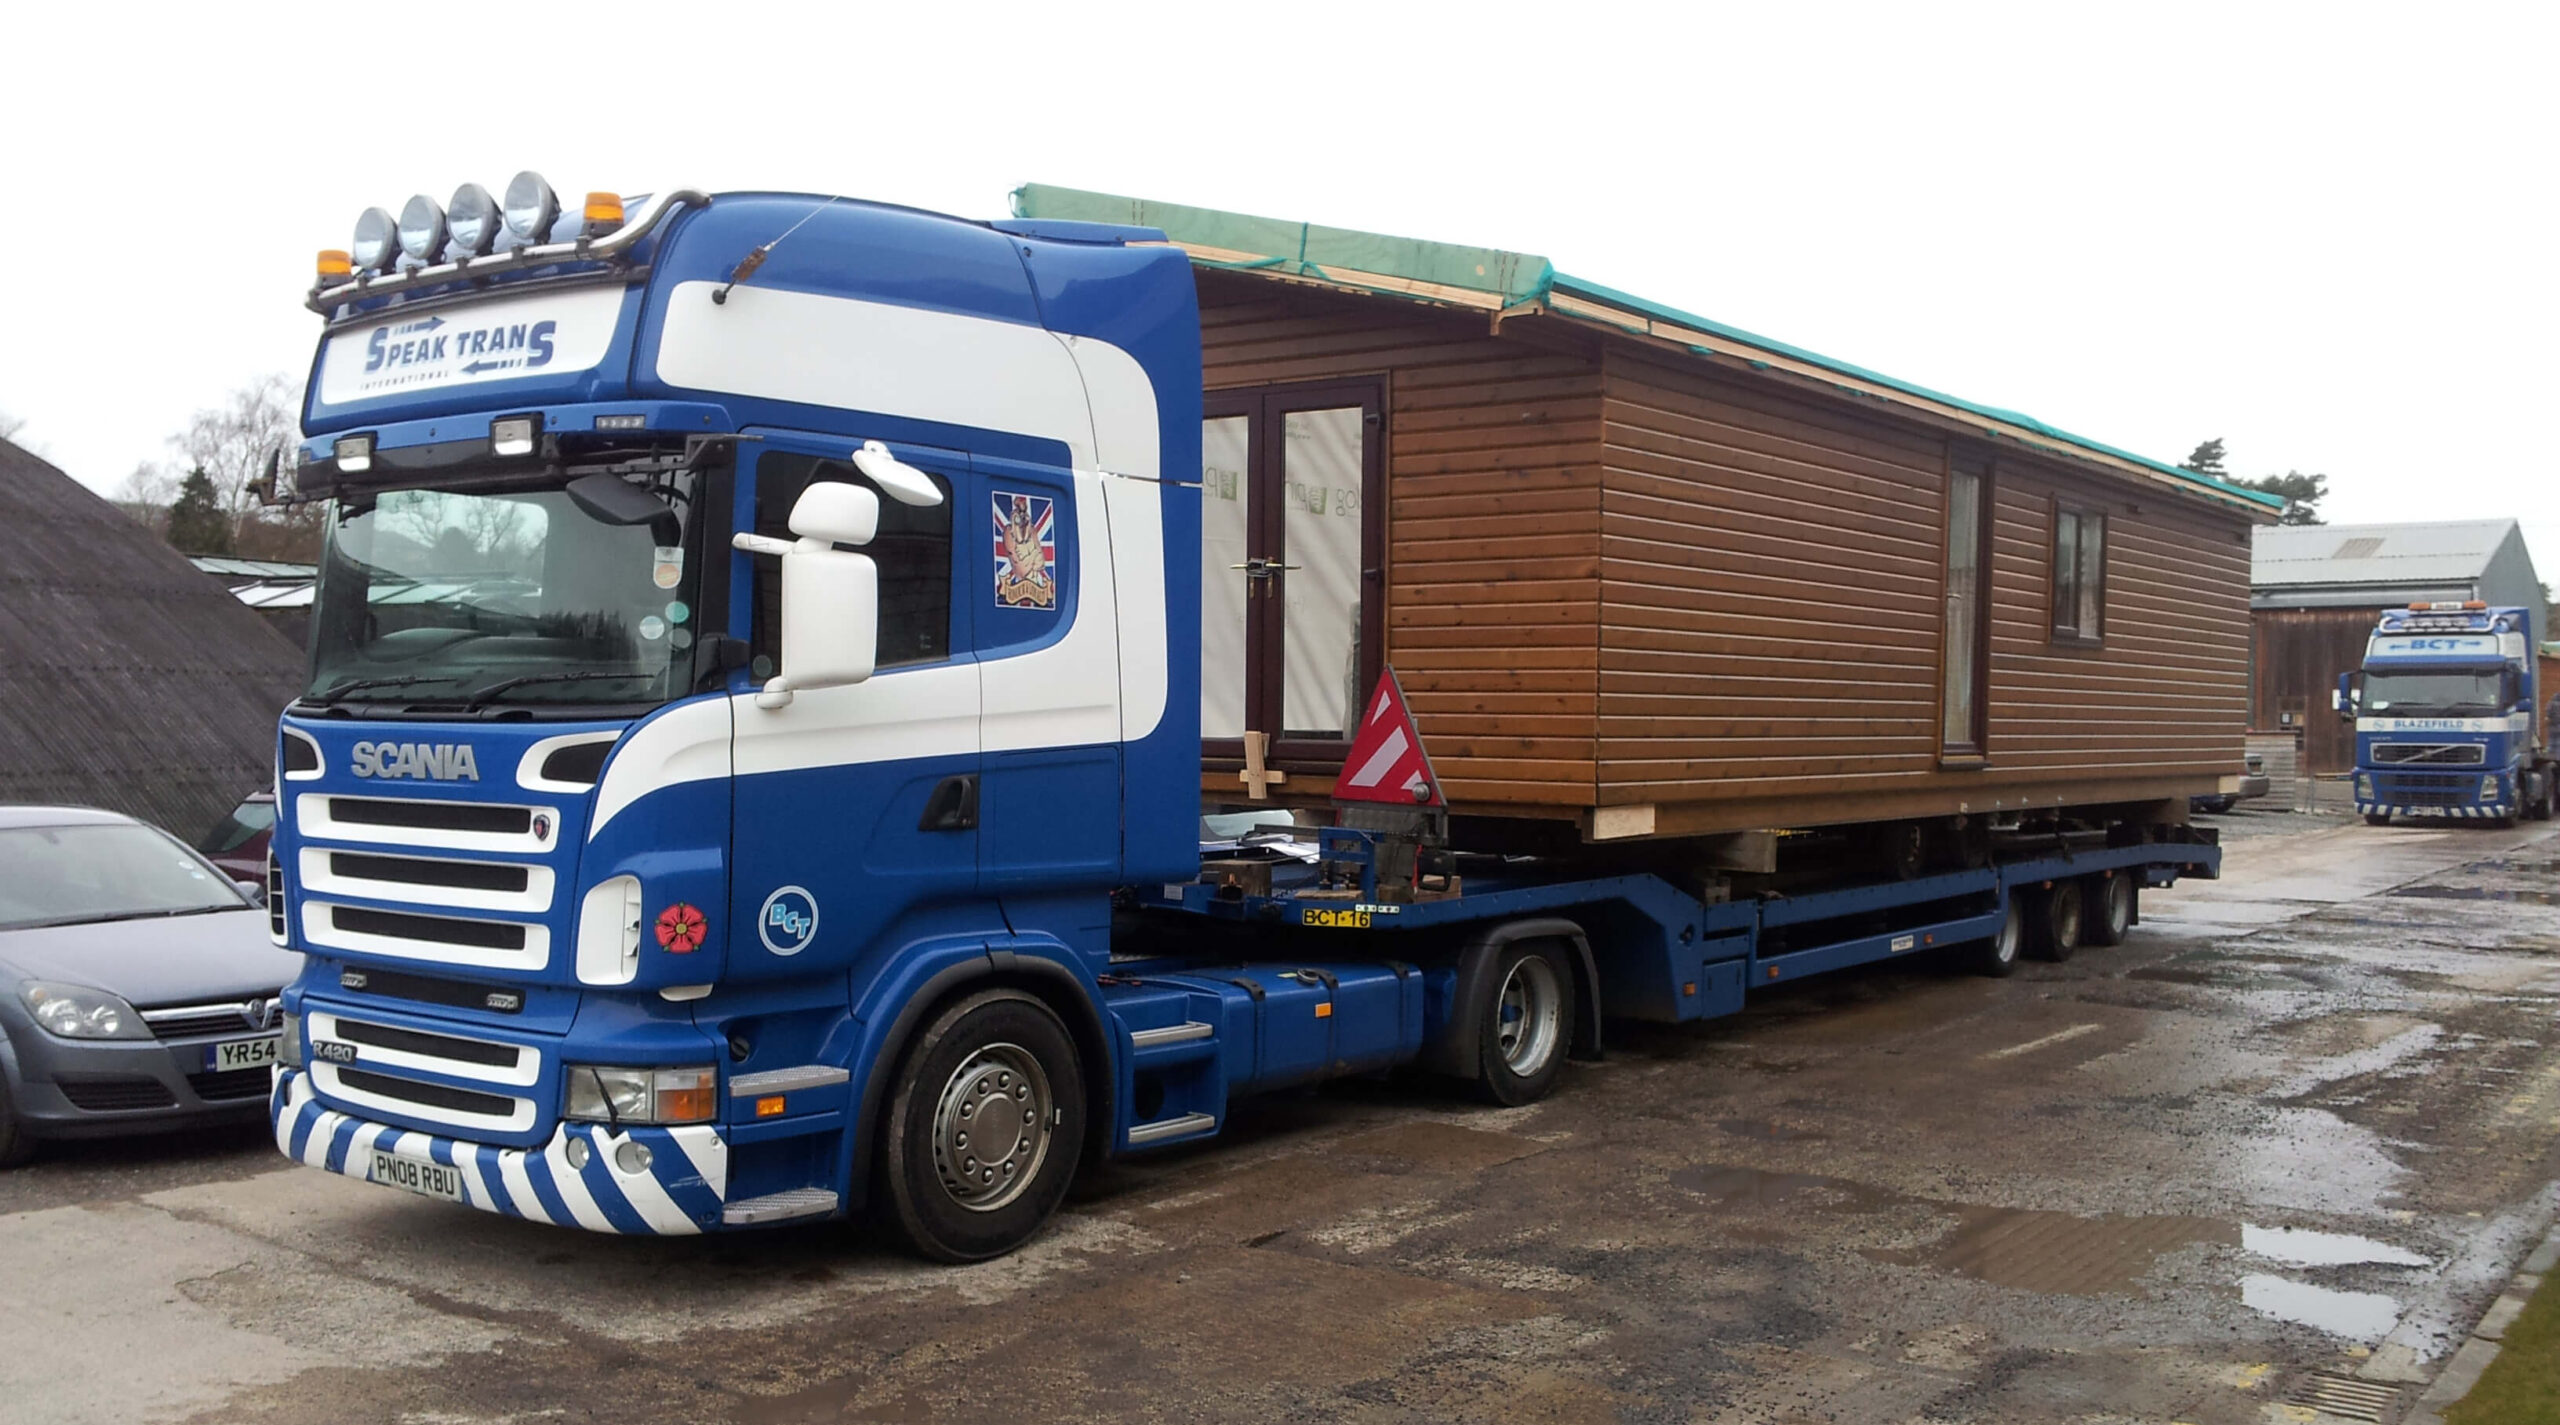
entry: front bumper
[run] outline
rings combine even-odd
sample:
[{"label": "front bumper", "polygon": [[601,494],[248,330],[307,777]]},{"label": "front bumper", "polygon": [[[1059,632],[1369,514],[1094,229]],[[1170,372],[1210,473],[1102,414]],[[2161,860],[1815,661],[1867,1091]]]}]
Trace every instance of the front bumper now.
[{"label": "front bumper", "polygon": [[[268,1102],[277,1146],[300,1163],[364,1181],[375,1149],[458,1169],[468,1205],[483,1211],[598,1232],[643,1235],[689,1235],[722,1225],[728,1175],[728,1145],[717,1127],[637,1128],[616,1132],[603,1125],[562,1122],[546,1144],[530,1149],[500,1148],[368,1121],[328,1108],[315,1098],[308,1074],[279,1067]],[[649,1149],[650,1164],[638,1173],[624,1170],[615,1150],[634,1141]],[[566,1149],[574,1138],[589,1145],[584,1167],[571,1167]]]},{"label": "front bumper", "polygon": [[132,1040],[66,1041],[31,1034],[12,1044],[17,1072],[8,1092],[19,1121],[36,1137],[46,1139],[90,1138],[161,1132],[228,1123],[254,1122],[264,1100],[265,1068],[217,1073],[203,1070],[206,1043]]}]

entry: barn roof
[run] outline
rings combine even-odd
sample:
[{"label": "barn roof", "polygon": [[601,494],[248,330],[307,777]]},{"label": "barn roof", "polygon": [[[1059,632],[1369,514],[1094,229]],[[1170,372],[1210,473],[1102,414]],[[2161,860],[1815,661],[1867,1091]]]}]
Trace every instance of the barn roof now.
[{"label": "barn roof", "polygon": [[2415,587],[2477,582],[2509,540],[2522,538],[2515,519],[2382,524],[2259,527],[2253,534],[2252,587],[2261,590],[2330,586]]},{"label": "barn roof", "polygon": [[0,527],[12,532],[12,555],[0,564],[0,748],[0,804],[85,803],[153,821],[192,841],[247,793],[271,782],[277,714],[301,685],[301,654],[225,589],[141,525],[48,463],[0,440]]},{"label": "barn roof", "polygon": [[1039,224],[1101,224],[1132,240],[1162,238],[1184,248],[1197,266],[1242,270],[1343,289],[1512,315],[1535,313],[1671,343],[1696,356],[1734,358],[1761,370],[1780,370],[1911,410],[1971,425],[1987,434],[2150,480],[2167,482],[2263,517],[2283,508],[2283,500],[2052,427],[2023,413],[1971,402],[1560,272],[1543,256],[1361,232],[1039,184],[1025,184],[1011,195],[1020,231],[1039,231]]}]

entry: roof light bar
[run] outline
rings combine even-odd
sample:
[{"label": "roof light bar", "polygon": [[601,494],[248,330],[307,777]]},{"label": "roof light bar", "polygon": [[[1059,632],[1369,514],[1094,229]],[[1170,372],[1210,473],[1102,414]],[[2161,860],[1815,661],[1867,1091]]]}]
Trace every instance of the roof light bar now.
[{"label": "roof light bar", "polygon": [[[317,287],[306,299],[306,307],[327,317],[349,303],[511,269],[563,262],[609,262],[617,259],[646,238],[673,214],[687,208],[710,206],[713,198],[699,189],[674,189],[654,196],[617,229],[604,236],[585,236],[527,246],[514,246],[482,256],[467,256],[448,250],[444,262],[389,271],[362,262],[358,251],[360,271],[350,281]],[[526,177],[540,185],[539,175],[526,174],[511,186],[506,208],[508,234],[512,240],[519,232],[518,188]]]}]

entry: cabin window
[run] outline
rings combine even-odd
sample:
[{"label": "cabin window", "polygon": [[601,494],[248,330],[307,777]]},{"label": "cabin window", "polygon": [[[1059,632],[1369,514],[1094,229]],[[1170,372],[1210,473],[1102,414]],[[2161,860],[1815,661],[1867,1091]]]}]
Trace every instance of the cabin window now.
[{"label": "cabin window", "polygon": [[[875,560],[880,605],[876,666],[882,668],[941,661],[949,656],[953,577],[951,483],[937,475],[932,477],[945,496],[938,505],[920,508],[890,498],[847,462],[787,452],[770,452],[757,459],[755,477],[755,533],[789,541],[788,516],[799,495],[811,481],[837,481],[870,488],[880,494],[878,528],[873,540],[859,551]],[[750,643],[759,679],[774,668],[780,657],[780,560],[754,559],[754,608]]]},{"label": "cabin window", "polygon": [[1337,761],[1381,662],[1383,540],[1382,393],[1377,383],[1361,382],[1209,393],[1203,427],[1201,731],[1212,755],[1239,755],[1248,734],[1265,734],[1270,757]]},{"label": "cabin window", "polygon": [[2057,504],[2054,509],[2052,561],[2052,636],[2056,643],[2097,644],[2103,635],[2106,516],[2099,511]]},{"label": "cabin window", "polygon": [[1960,454],[1951,465],[1948,477],[1942,636],[1941,757],[1950,760],[1976,760],[1985,754],[1984,708],[1987,683],[1987,579],[1989,505],[1987,469],[1978,459]]}]

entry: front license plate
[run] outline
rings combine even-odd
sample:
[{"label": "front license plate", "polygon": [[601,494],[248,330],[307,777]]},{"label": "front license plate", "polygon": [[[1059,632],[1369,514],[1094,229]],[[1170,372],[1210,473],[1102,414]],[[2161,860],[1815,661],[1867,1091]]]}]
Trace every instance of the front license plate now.
[{"label": "front license plate", "polygon": [[228,1041],[205,1046],[205,1069],[217,1072],[269,1066],[279,1061],[279,1036]]},{"label": "front license plate", "polygon": [[398,1187],[424,1196],[455,1202],[464,1201],[462,1178],[456,1167],[408,1158],[384,1150],[372,1150],[367,1178],[370,1182]]}]

